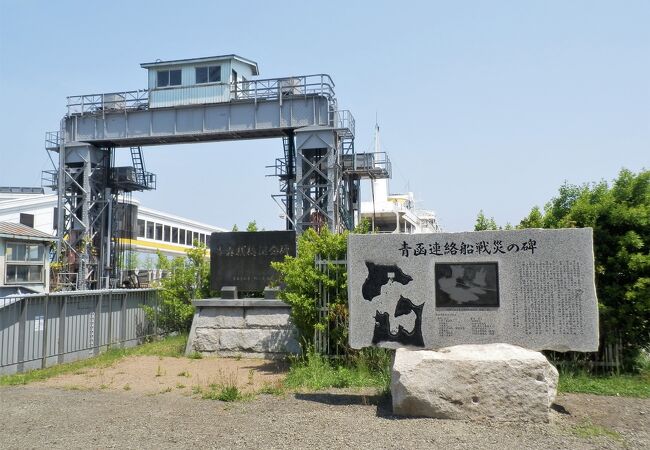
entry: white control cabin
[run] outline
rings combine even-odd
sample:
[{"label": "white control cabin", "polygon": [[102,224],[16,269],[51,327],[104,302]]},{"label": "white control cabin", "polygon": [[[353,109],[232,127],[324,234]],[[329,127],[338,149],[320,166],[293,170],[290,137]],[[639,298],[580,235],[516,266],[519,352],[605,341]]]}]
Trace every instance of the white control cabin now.
[{"label": "white control cabin", "polygon": [[227,102],[237,97],[237,91],[246,86],[246,81],[259,74],[257,63],[234,54],[227,55],[168,61],[159,61],[141,64],[148,72],[149,108],[156,108]]}]

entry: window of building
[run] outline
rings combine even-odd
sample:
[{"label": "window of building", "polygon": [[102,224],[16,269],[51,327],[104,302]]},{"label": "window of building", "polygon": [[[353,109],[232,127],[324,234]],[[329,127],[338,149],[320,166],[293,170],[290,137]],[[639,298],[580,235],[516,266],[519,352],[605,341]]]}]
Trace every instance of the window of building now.
[{"label": "window of building", "polygon": [[185,245],[191,246],[192,244],[192,232],[191,230],[187,230],[186,239],[185,243],[187,244]]},{"label": "window of building", "polygon": [[174,227],[172,229],[171,242],[174,243],[178,243],[178,228]]},{"label": "window of building", "polygon": [[208,233],[206,236],[206,241],[205,243],[208,248],[210,247],[210,237],[211,237]]},{"label": "window of building", "polygon": [[179,229],[179,233],[178,240],[179,244],[185,245],[185,230],[183,229]]},{"label": "window of building", "polygon": [[38,244],[16,243],[9,242],[6,246],[6,251],[5,255],[6,259],[5,281],[7,284],[20,283],[43,283],[44,261],[44,244]]},{"label": "window of building", "polygon": [[165,225],[164,228],[164,236],[163,240],[166,242],[170,242],[171,232],[170,234],[171,227],[167,225]]},{"label": "window of building", "polygon": [[154,223],[152,222],[147,221],[146,224],[146,237],[149,239],[154,239]]},{"label": "window of building", "polygon": [[145,221],[141,219],[138,219],[137,221],[138,231],[137,233],[138,237],[145,237]]},{"label": "window of building", "polygon": [[198,242],[199,240],[199,233],[195,232],[193,232],[193,241],[192,239],[193,246],[195,241]]},{"label": "window of building", "polygon": [[220,82],[221,80],[221,66],[207,66],[205,67],[196,67],[195,69],[196,83],[198,84]]},{"label": "window of building", "polygon": [[161,70],[157,71],[157,87],[177,86],[181,85],[181,81],[182,77],[180,68],[175,70]]},{"label": "window of building", "polygon": [[162,241],[163,239],[163,225],[161,224],[156,223],[155,226],[155,235],[154,239]]},{"label": "window of building", "polygon": [[205,240],[206,236],[205,234],[201,234],[200,236],[200,240],[201,244],[205,244]]}]

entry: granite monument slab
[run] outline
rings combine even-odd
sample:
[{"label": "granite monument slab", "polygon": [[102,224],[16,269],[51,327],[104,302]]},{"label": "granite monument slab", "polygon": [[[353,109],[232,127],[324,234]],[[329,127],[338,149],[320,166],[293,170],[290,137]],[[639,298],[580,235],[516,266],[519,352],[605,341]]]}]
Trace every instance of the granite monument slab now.
[{"label": "granite monument slab", "polygon": [[433,349],[462,344],[507,343],[534,350],[579,351],[596,351],[598,347],[598,311],[595,287],[592,229],[587,228],[550,230],[535,229],[455,233],[350,235],[348,243],[348,280],[350,315],[349,326],[350,345],[354,348],[377,346],[393,348]]},{"label": "granite monument slab", "polygon": [[210,243],[211,260],[210,264],[211,274],[211,289],[218,290],[225,286],[235,286],[238,291],[261,291],[272,282],[277,273],[271,268],[271,262],[283,260],[285,255],[296,256],[296,236],[294,231],[260,231],[258,232],[224,232],[212,233]]}]

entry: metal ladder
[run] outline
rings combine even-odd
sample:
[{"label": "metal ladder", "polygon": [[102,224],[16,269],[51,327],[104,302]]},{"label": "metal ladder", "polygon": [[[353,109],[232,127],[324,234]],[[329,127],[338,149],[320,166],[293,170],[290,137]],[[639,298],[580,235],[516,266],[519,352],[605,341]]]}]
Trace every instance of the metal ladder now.
[{"label": "metal ladder", "polygon": [[131,147],[130,149],[133,166],[135,170],[136,178],[137,183],[143,186],[148,186],[145,167],[144,162],[142,151],[141,147]]}]

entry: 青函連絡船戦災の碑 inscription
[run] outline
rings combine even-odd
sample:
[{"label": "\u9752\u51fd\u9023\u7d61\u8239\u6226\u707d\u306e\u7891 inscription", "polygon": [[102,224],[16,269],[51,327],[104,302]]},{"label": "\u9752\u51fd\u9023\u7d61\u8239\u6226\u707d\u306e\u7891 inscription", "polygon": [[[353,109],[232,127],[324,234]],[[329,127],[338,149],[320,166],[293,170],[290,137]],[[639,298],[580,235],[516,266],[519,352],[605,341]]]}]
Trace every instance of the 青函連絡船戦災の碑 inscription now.
[{"label": "\u9752\u51fd\u9023\u7d61\u8239\u6226\u707d\u306e\u7891 inscription", "polygon": [[350,235],[348,245],[348,281],[350,312],[350,343],[355,349],[367,346],[437,348],[451,345],[505,342],[532,349],[595,351],[598,345],[598,316],[595,290],[592,229],[573,229],[551,230],[520,230],[404,235]]}]

